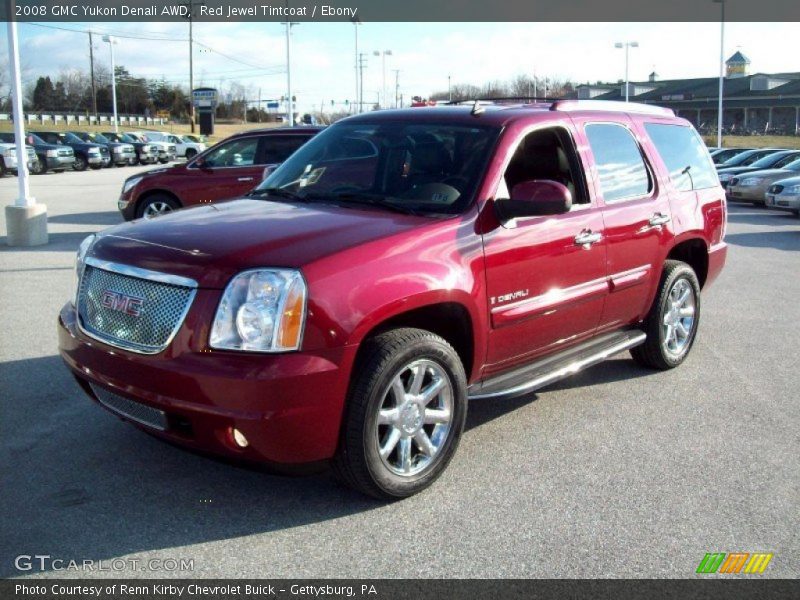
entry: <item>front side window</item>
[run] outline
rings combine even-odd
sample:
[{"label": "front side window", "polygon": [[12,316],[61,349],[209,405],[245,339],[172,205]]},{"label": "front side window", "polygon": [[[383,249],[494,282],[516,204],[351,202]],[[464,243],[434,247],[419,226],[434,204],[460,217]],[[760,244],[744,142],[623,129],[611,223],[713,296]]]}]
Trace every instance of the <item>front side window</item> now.
[{"label": "front side window", "polygon": [[249,137],[234,140],[220,145],[216,148],[210,151],[204,158],[204,166],[213,167],[240,167],[251,166],[255,164],[255,160],[258,141],[256,137]]},{"label": "front side window", "polygon": [[674,124],[652,123],[645,123],[644,127],[667,168],[672,182],[679,191],[689,191],[697,189],[705,189],[718,185],[718,178],[704,144],[693,128]]},{"label": "front side window", "polygon": [[615,124],[598,123],[587,125],[585,129],[591,150],[594,157],[601,194],[606,203],[647,196],[651,190],[651,179],[638,145],[632,134],[626,127]]},{"label": "front side window", "polygon": [[270,164],[282,163],[306,142],[311,138],[307,136],[295,135],[288,136],[273,135],[264,137],[263,144],[263,163]]},{"label": "front side window", "polygon": [[472,200],[500,130],[493,126],[428,122],[388,121],[351,123],[345,122],[333,125],[314,137],[293,154],[259,186],[256,192],[274,190],[284,196],[290,195],[304,199],[347,204],[380,204],[386,207],[415,213],[456,214],[462,211]]}]

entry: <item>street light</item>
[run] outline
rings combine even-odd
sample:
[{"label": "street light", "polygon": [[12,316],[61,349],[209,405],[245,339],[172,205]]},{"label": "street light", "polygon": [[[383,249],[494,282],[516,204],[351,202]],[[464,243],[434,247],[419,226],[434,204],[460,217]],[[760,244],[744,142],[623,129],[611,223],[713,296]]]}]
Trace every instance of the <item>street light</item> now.
[{"label": "street light", "polygon": [[381,52],[376,50],[373,53],[374,56],[382,56],[382,89],[381,95],[382,99],[379,103],[379,107],[381,108],[385,107],[386,101],[386,56],[392,56],[392,50],[385,50]]},{"label": "street light", "polygon": [[115,79],[115,69],[114,46],[117,42],[111,35],[104,35],[102,39],[104,42],[109,43],[110,48],[111,60],[112,84],[112,95],[113,109],[114,129],[115,133],[118,133],[117,101]]},{"label": "street light", "polygon": [[355,16],[350,19],[354,26],[355,38],[355,81],[356,89],[354,109],[355,111],[355,106],[360,106],[359,77],[360,70],[359,67],[358,35],[358,26],[362,23],[359,17]]},{"label": "street light", "polygon": [[629,58],[629,48],[638,48],[638,42],[634,41],[624,42],[625,43],[619,42],[615,43],[615,48],[619,49],[624,48],[625,50],[625,102],[629,102],[629,78],[628,74]]},{"label": "street light", "polygon": [[723,110],[724,65],[724,33],[725,11],[725,0],[713,0],[714,3],[719,3],[721,6],[720,31],[720,70],[719,79],[718,102],[718,125],[717,146],[722,147]]}]

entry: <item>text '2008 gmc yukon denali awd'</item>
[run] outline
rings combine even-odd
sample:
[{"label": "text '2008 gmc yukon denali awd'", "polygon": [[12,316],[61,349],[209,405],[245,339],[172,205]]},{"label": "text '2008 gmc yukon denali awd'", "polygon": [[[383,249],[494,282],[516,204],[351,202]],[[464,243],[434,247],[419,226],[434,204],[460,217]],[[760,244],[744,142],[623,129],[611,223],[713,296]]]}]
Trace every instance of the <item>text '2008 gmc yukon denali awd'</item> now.
[{"label": "text '2008 gmc yukon denali awd'", "polygon": [[681,364],[694,344],[701,312],[701,290],[719,274],[725,260],[726,201],[706,148],[690,124],[664,109],[618,103],[559,101],[552,104],[458,106],[374,112],[342,120],[307,142],[244,199],[183,210],[123,224],[86,239],[78,249],[76,297],[59,314],[60,353],[86,393],[112,412],[163,438],[205,451],[282,465],[330,461],[339,477],[365,493],[386,498],[409,496],[439,477],[457,448],[469,401],[523,395],[626,349],[641,364],[664,370]]}]

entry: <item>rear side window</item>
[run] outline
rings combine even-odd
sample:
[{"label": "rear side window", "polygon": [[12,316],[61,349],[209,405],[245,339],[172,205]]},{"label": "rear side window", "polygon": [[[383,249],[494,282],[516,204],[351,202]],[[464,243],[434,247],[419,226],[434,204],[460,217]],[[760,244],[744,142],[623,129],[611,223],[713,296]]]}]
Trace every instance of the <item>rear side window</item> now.
[{"label": "rear side window", "polygon": [[692,127],[671,124],[651,123],[645,123],[645,128],[668,170],[670,178],[675,186],[680,191],[688,191],[713,187],[718,185],[717,175],[704,144]]},{"label": "rear side window", "polygon": [[264,137],[262,141],[263,153],[262,164],[269,164],[282,163],[299,148],[311,138],[305,135],[271,135]]},{"label": "rear side window", "polygon": [[605,202],[608,203],[647,196],[651,190],[651,181],[638,144],[628,129],[623,126],[614,124],[588,124],[585,129],[591,150],[595,160],[601,192]]}]

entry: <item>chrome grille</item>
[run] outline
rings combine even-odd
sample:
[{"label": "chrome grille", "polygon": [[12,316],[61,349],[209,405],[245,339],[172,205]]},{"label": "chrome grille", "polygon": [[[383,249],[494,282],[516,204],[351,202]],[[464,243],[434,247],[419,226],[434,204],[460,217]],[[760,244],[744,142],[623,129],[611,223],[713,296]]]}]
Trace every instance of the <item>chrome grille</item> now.
[{"label": "chrome grille", "polygon": [[59,149],[58,152],[58,156],[73,156],[74,154],[73,150],[71,149]]},{"label": "chrome grille", "polygon": [[[114,346],[141,353],[153,354],[161,351],[168,345],[182,323],[194,296],[195,288],[112,271],[87,264],[84,268],[78,296],[78,313],[82,329],[89,335]],[[170,276],[158,274],[164,279]]]},{"label": "chrome grille", "polygon": [[166,431],[168,424],[166,414],[162,411],[118,395],[104,388],[90,384],[92,390],[99,402],[114,412],[134,421],[162,431]]}]

